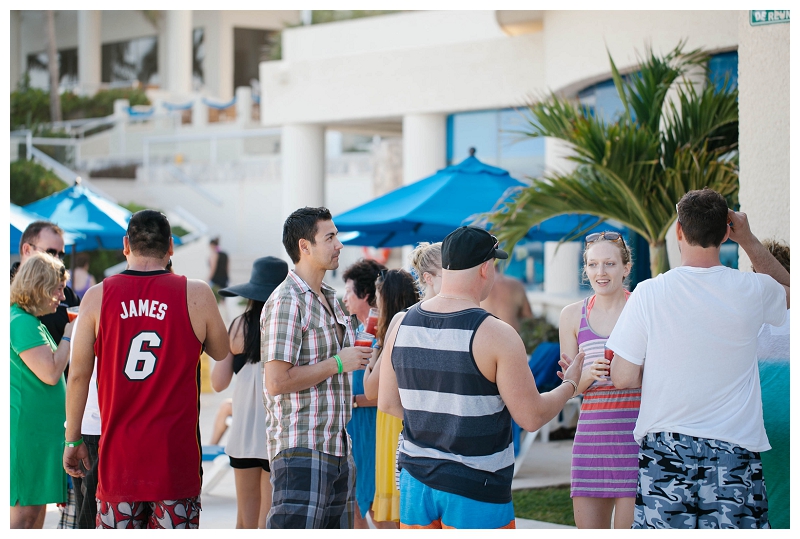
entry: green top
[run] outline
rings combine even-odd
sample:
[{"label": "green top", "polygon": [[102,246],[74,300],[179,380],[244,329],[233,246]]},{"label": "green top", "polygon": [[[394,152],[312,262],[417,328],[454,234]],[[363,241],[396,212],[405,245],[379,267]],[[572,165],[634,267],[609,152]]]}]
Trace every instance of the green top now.
[{"label": "green top", "polygon": [[19,501],[20,505],[37,505],[51,503],[62,503],[66,501],[66,478],[62,463],[64,433],[66,385],[63,376],[57,384],[51,386],[41,381],[20,357],[20,353],[38,346],[47,345],[55,352],[57,346],[44,325],[35,317],[15,304],[10,307],[10,416],[11,506]]}]

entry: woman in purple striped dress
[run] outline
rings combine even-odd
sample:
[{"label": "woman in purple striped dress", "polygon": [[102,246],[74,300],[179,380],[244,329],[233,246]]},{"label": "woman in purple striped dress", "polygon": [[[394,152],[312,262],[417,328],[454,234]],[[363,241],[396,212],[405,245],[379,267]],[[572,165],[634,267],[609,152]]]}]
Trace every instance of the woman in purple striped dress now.
[{"label": "woman in purple striped dress", "polygon": [[584,253],[584,272],[594,291],[593,296],[567,306],[562,311],[559,324],[561,353],[573,358],[581,351],[585,353],[582,378],[578,388],[583,397],[573,448],[571,484],[575,522],[578,528],[610,528],[612,521],[615,529],[631,528],[638,473],[638,447],[632,433],[639,412],[640,390],[620,390],[614,387],[608,376],[609,361],[604,359],[604,346],[630,294],[624,287],[624,281],[631,271],[631,252],[620,234],[609,231],[587,235]]}]

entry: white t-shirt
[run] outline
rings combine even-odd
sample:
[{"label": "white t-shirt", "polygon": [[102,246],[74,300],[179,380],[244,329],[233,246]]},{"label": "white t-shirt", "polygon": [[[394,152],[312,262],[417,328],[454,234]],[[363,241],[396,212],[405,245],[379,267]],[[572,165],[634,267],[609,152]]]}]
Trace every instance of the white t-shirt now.
[{"label": "white t-shirt", "polygon": [[101,424],[99,407],[97,389],[97,358],[95,358],[94,368],[90,382],[86,405],[82,421],[81,433],[87,435],[101,435]]},{"label": "white t-shirt", "polygon": [[787,310],[784,288],[768,275],[741,272],[722,266],[707,268],[681,266],[639,284],[627,302],[606,345],[622,358],[635,364],[644,365],[640,411],[633,435],[639,444],[648,432],[672,432],[730,442],[753,451],[764,451],[770,449],[763,423],[760,387],[756,355],[758,335],[763,323],[782,325]]}]

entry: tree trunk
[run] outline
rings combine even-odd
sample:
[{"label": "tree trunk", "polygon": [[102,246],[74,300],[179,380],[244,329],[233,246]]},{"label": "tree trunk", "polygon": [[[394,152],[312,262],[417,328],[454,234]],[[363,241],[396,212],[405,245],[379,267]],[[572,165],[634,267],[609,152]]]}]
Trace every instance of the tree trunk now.
[{"label": "tree trunk", "polygon": [[57,52],[53,10],[45,10],[46,18],[47,50],[49,75],[50,81],[50,105],[51,121],[54,122],[62,120],[59,90],[59,68]]},{"label": "tree trunk", "polygon": [[655,243],[650,243],[649,248],[651,273],[651,277],[655,277],[661,273],[667,272],[670,268],[667,252],[666,241],[663,240]]}]

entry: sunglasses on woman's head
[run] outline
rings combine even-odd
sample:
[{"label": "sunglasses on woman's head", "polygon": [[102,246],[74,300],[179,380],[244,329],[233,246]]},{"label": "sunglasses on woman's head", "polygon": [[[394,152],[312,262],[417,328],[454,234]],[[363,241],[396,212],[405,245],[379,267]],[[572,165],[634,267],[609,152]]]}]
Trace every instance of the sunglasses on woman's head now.
[{"label": "sunglasses on woman's head", "polygon": [[617,232],[609,231],[602,231],[604,232],[588,234],[585,238],[585,245],[604,239],[611,241],[620,242],[625,244],[624,240],[621,234]]}]

